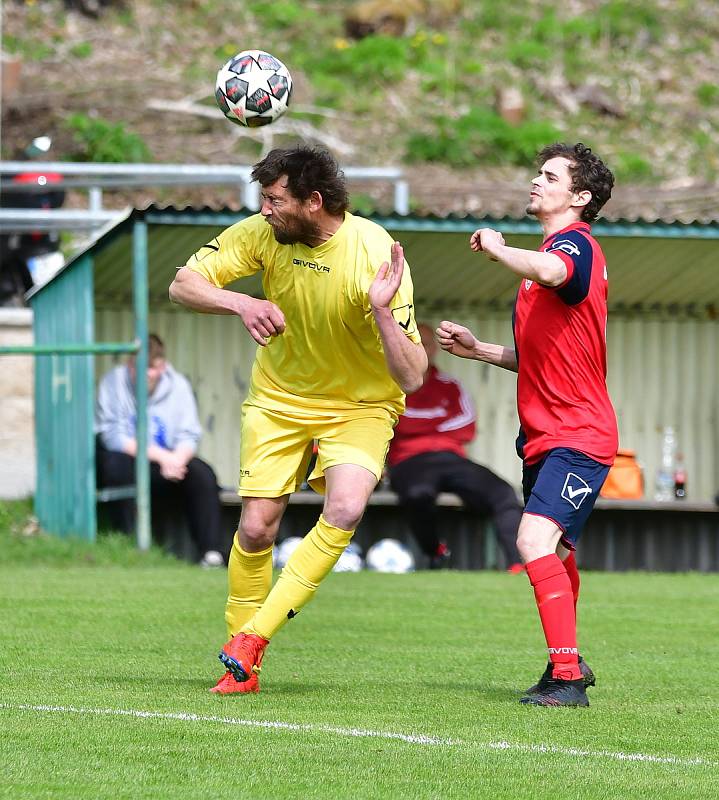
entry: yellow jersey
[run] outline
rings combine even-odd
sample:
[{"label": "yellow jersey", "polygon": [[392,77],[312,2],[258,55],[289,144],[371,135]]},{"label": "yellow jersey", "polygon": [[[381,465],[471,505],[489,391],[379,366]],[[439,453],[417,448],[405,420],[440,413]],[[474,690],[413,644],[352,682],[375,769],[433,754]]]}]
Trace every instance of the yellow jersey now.
[{"label": "yellow jersey", "polygon": [[[185,267],[199,273],[218,288],[262,270],[264,296],[280,308],[286,320],[286,331],[257,350],[247,402],[272,410],[326,416],[375,414],[380,407],[396,418],[404,409],[404,395],[388,371],[381,340],[368,299],[368,290],[381,263],[390,260],[393,240],[380,225],[346,212],[342,225],[331,238],[314,248],[303,244],[279,245],[269,225],[259,213],[232,225],[190,258]],[[415,320],[411,275],[406,263],[401,285],[390,306],[394,317],[412,342],[421,343]]]}]

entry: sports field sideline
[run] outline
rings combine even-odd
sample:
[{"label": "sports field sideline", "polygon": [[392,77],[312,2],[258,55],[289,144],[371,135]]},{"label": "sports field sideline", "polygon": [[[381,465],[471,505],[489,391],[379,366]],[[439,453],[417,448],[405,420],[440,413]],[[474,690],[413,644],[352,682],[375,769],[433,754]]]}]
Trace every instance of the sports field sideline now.
[{"label": "sports field sideline", "polygon": [[268,651],[259,696],[214,697],[207,691],[222,671],[215,654],[223,640],[224,572],[202,571],[154,552],[144,558],[113,537],[91,549],[56,543],[6,546],[0,597],[3,690],[0,704],[1,798],[173,797],[374,798],[557,798],[571,788],[572,797],[719,797],[719,745],[715,736],[719,689],[710,676],[719,656],[719,594],[715,575],[585,574],[583,586],[586,614],[580,612],[581,650],[598,675],[588,709],[547,709],[519,706],[519,691],[535,680],[544,666],[542,631],[527,607],[527,577],[492,573],[338,574],[330,576],[314,603],[292,621],[293,635],[279,634]]}]

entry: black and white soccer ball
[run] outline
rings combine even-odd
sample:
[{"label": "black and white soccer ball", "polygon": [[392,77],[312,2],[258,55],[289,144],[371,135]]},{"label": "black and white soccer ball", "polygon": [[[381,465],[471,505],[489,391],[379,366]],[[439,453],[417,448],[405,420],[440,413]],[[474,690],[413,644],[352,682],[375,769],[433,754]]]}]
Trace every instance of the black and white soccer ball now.
[{"label": "black and white soccer ball", "polygon": [[215,96],[218,105],[227,119],[244,126],[257,127],[272,123],[287,111],[292,92],[292,79],[288,69],[281,61],[268,53],[260,50],[246,50],[237,54],[221,67],[217,74]]},{"label": "black and white soccer ball", "polygon": [[415,571],[415,560],[410,550],[398,540],[387,538],[378,541],[369,548],[366,555],[366,565],[368,569],[379,572],[401,574]]},{"label": "black and white soccer ball", "polygon": [[333,568],[333,572],[360,572],[364,567],[364,562],[361,549],[352,541],[345,549],[341,555]]}]

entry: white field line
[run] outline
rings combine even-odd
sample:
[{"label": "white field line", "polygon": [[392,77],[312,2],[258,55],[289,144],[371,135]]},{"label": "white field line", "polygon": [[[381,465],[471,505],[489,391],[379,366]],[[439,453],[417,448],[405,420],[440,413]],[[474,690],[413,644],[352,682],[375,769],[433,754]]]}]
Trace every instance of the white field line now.
[{"label": "white field line", "polygon": [[265,721],[186,713],[157,712],[131,709],[89,708],[70,706],[18,704],[0,703],[0,709],[29,712],[128,717],[139,719],[154,719],[187,722],[211,723],[295,732],[323,733],[337,736],[397,740],[410,744],[452,747],[463,747],[494,751],[511,751],[542,755],[546,754],[586,758],[598,758],[626,762],[635,762],[681,766],[701,766],[716,767],[718,763],[702,758],[688,758],[604,750],[589,750],[551,745],[518,743],[504,741],[484,742],[446,738],[423,734],[405,734],[397,732],[340,727],[317,724],[302,724],[277,721]]}]

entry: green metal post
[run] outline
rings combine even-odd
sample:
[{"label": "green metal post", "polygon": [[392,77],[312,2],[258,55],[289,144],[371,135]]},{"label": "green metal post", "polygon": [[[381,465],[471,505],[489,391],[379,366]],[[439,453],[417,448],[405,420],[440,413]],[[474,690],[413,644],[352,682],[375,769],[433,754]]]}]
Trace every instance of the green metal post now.
[{"label": "green metal post", "polygon": [[0,346],[0,355],[13,354],[18,355],[22,354],[29,355],[75,355],[92,354],[96,355],[109,354],[136,353],[138,348],[135,343],[112,343],[80,344],[68,343],[70,344],[28,345],[18,345]]},{"label": "green metal post", "polygon": [[133,293],[135,324],[135,336],[138,347],[136,363],[136,395],[137,425],[136,429],[137,451],[135,463],[136,473],[137,545],[140,550],[149,550],[151,539],[150,472],[147,454],[148,438],[147,404],[148,398],[147,384],[148,354],[148,266],[147,225],[144,220],[139,219],[134,221],[133,232]]}]

